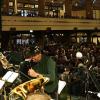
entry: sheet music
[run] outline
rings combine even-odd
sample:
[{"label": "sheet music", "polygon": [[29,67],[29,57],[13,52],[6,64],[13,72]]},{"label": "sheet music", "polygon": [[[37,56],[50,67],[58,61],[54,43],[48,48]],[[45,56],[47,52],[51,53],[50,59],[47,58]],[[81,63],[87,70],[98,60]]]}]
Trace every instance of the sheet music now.
[{"label": "sheet music", "polygon": [[9,79],[8,78],[8,82],[13,83],[14,80],[18,77],[18,73],[13,73]]},{"label": "sheet music", "polygon": [[0,80],[0,89],[2,89],[3,85],[4,87],[5,81],[1,80]]},{"label": "sheet music", "polygon": [[66,82],[61,80],[59,80],[58,85],[58,94],[60,94],[62,90],[63,90],[66,85]]},{"label": "sheet music", "polygon": [[9,71],[3,76],[2,80],[3,80],[7,81],[12,74],[12,73],[13,72]]},{"label": "sheet music", "polygon": [[3,76],[2,80],[12,83],[13,83],[16,78],[18,77],[18,73],[10,71],[9,71]]}]

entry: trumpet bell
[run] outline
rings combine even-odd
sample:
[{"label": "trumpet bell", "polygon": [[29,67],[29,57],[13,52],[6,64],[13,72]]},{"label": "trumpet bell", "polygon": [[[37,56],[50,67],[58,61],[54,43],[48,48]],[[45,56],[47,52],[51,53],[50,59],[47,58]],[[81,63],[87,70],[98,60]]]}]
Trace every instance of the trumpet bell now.
[{"label": "trumpet bell", "polygon": [[48,78],[44,77],[38,77],[40,78],[33,79],[22,84],[21,84],[13,89],[10,94],[11,95],[16,94],[20,96],[25,100],[28,94],[30,93],[34,93],[38,90],[40,90],[42,86],[43,86],[49,81]]}]

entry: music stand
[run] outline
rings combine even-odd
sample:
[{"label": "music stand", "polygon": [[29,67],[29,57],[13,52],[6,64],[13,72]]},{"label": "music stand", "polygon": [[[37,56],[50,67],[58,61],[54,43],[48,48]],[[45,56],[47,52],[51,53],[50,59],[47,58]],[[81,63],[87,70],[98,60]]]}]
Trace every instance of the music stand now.
[{"label": "music stand", "polygon": [[8,71],[3,77],[2,80],[7,81],[5,82],[13,83],[18,76],[18,73],[12,71]]},{"label": "music stand", "polygon": [[0,80],[0,91],[3,87],[4,92],[4,96],[5,100],[8,100],[6,98],[7,96],[6,95],[5,84],[8,83],[13,83],[18,76],[18,73],[12,71],[8,71],[2,78],[2,80]]},{"label": "music stand", "polygon": [[66,82],[61,80],[59,80],[58,85],[58,94],[60,94],[62,90],[63,90],[66,85]]}]

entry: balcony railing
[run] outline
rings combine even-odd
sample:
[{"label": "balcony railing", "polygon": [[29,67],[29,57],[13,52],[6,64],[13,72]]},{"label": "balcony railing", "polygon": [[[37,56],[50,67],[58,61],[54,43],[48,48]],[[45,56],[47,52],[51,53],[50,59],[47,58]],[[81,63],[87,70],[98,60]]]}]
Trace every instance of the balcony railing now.
[{"label": "balcony railing", "polygon": [[76,30],[92,30],[96,29],[100,30],[100,20],[96,20],[84,19],[72,19],[56,18],[51,18],[35,17],[29,17],[13,16],[2,16],[2,31],[10,31],[11,29],[15,29],[17,31],[22,31],[37,30],[47,30],[49,28],[52,30],[72,30],[76,28],[78,29]]}]

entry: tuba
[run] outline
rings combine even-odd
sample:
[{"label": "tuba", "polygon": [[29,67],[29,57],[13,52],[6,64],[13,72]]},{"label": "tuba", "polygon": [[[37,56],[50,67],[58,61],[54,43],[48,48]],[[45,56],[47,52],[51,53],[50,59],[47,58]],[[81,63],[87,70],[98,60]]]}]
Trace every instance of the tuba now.
[{"label": "tuba", "polygon": [[[19,85],[13,89],[10,93],[10,97],[11,95],[15,95],[15,94],[19,96],[24,100],[26,100],[28,94],[32,93],[36,93],[34,92],[41,90],[41,87],[45,85],[49,80],[49,78],[45,77],[38,77],[40,78],[33,79],[24,83]],[[10,100],[10,99],[9,98],[9,100]]]},{"label": "tuba", "polygon": [[0,52],[0,61],[4,69],[5,69],[13,67],[13,64],[10,64],[6,58],[6,56],[2,55],[4,54]]}]

